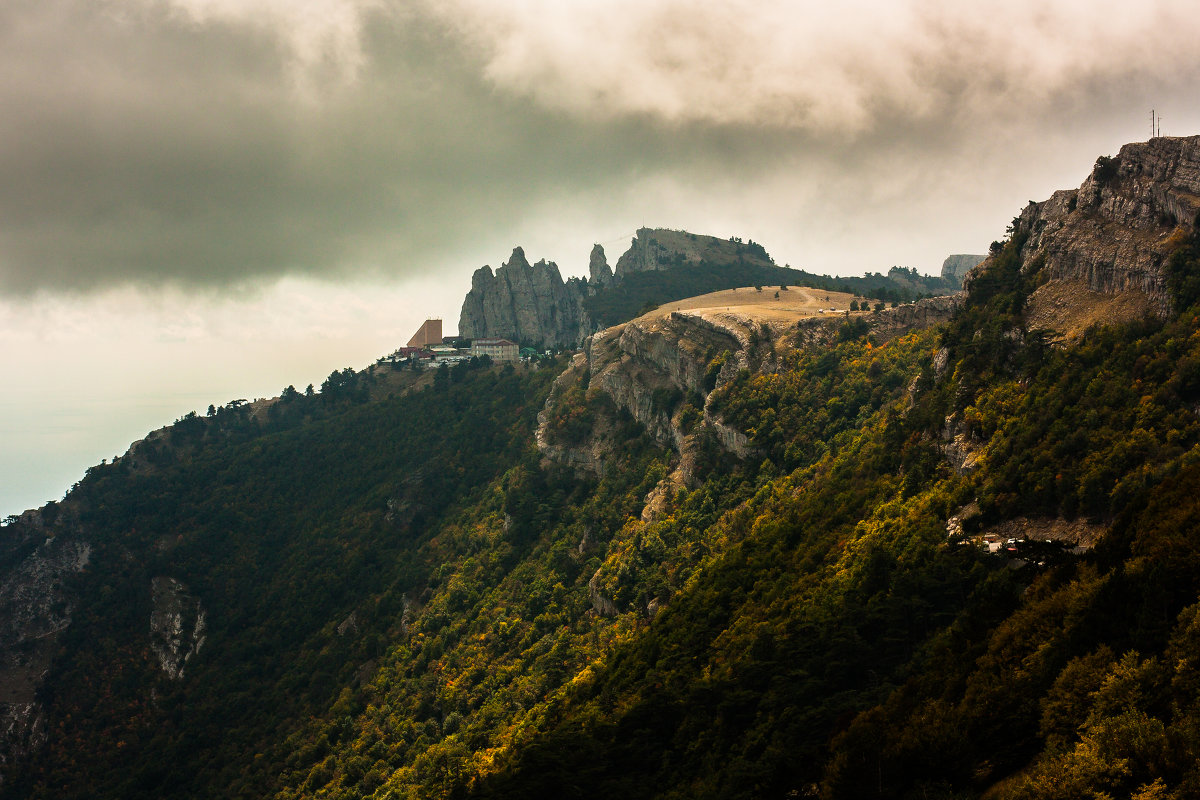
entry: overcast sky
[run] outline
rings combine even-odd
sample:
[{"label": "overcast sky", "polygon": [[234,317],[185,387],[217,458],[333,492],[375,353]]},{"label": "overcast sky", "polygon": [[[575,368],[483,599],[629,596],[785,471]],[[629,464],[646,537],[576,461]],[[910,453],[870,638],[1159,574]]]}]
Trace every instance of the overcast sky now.
[{"label": "overcast sky", "polygon": [[319,381],[334,368],[363,365],[401,343],[425,316],[443,316],[451,332],[473,269],[505,260],[513,245],[582,275],[592,243],[602,242],[614,263],[638,226],[663,226],[760,241],[780,263],[833,274],[858,274],[900,264],[932,273],[949,252],[982,252],[1027,201],[1082,182],[1096,157],[1148,136],[1150,108],[1161,112],[1164,135],[1200,134],[1200,22],[1192,2],[841,2],[623,0],[6,0],[0,7],[0,361],[5,379],[0,411],[0,515],[56,498],[90,465],[192,408]]}]

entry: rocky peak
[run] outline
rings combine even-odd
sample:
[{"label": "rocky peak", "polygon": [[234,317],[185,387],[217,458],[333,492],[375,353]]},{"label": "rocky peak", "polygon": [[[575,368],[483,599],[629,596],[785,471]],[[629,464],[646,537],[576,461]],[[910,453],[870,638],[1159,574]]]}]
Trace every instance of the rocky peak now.
[{"label": "rocky peak", "polygon": [[[756,280],[745,275],[762,267],[779,270],[761,244],[735,237],[724,239],[675,230],[641,228],[627,251],[618,261],[615,270],[610,268],[603,247],[596,243],[589,257],[589,279],[573,278],[564,282],[555,263],[542,260],[531,266],[520,246],[515,248],[508,262],[494,271],[488,265],[477,269],[472,278],[472,286],[463,303],[458,333],[465,338],[504,337],[525,344],[574,348],[601,326],[585,306],[585,300],[602,309],[597,315],[610,314],[630,298],[621,295],[625,274],[662,270],[687,271],[697,265],[710,280],[714,272],[727,271],[726,285],[749,285]],[[596,296],[611,292],[606,302],[596,301]],[[655,297],[652,302],[662,302],[661,297]]]},{"label": "rocky peak", "polygon": [[572,346],[591,331],[583,305],[585,286],[581,281],[564,282],[556,264],[542,260],[530,266],[522,248],[515,247],[508,262],[493,272],[489,266],[482,267],[473,274],[472,287],[464,300],[459,323],[459,334],[464,337],[504,337],[518,342],[550,346]]},{"label": "rocky peak", "polygon": [[607,285],[613,281],[613,272],[607,261],[604,249],[600,244],[596,244],[592,249],[589,260],[589,269],[590,283],[599,286]]},{"label": "rocky peak", "polygon": [[1100,157],[1091,174],[1078,189],[1057,191],[1046,201],[1029,204],[1014,221],[1016,233],[1025,237],[1021,255],[1024,272],[1041,271],[1046,280],[1076,283],[1090,291],[1112,295],[1131,292],[1144,294],[1155,314],[1166,315],[1172,309],[1164,272],[1164,264],[1183,234],[1191,230],[1200,207],[1200,136],[1173,138],[1162,137],[1123,146],[1116,157]]},{"label": "rocky peak", "polygon": [[628,273],[662,270],[702,262],[729,264],[741,262],[771,266],[775,265],[764,248],[751,240],[744,242],[738,238],[724,239],[675,230],[642,228],[637,231],[629,249],[618,260],[614,274],[618,279]]}]

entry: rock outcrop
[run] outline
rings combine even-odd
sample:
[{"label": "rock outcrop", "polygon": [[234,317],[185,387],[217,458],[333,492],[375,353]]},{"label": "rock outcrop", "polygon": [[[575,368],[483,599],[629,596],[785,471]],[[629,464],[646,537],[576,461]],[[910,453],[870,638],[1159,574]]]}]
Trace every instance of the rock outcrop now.
[{"label": "rock outcrop", "polygon": [[985,259],[986,255],[960,254],[954,254],[946,257],[941,267],[941,277],[949,281],[953,281],[960,284],[969,271]]},{"label": "rock outcrop", "polygon": [[674,312],[663,318],[644,317],[597,334],[586,345],[587,368],[591,371],[591,385],[611,397],[617,407],[627,410],[662,444],[682,451],[687,433],[676,419],[680,404],[689,397],[703,407],[705,398],[720,380],[719,375],[711,385],[706,385],[706,375],[714,359],[726,354],[733,354],[724,370],[728,376],[747,364],[750,335],[736,326],[711,322],[696,314]]},{"label": "rock outcrop", "polygon": [[925,298],[917,302],[884,309],[870,318],[873,331],[880,339],[887,339],[911,330],[927,328],[949,320],[962,303],[964,297],[960,294],[955,294]]},{"label": "rock outcrop", "polygon": [[[782,353],[793,347],[827,347],[836,342],[843,315],[805,317],[798,323],[771,318],[769,305],[761,317],[712,309],[657,311],[594,334],[556,382],[539,420],[537,443],[545,459],[602,475],[611,442],[606,434],[611,426],[601,416],[588,439],[568,444],[555,439],[552,420],[573,387],[583,387],[589,395],[603,394],[611,406],[628,413],[659,443],[675,450],[680,456],[679,468],[669,482],[684,486],[691,481],[692,450],[702,436],[742,459],[758,452],[746,434],[726,422],[713,409],[713,393],[743,370],[769,372],[778,369]],[[960,295],[931,298],[860,317],[881,341],[914,329],[928,327],[949,319],[962,301]]]},{"label": "rock outcrop", "polygon": [[706,261],[712,263],[734,263],[739,261],[766,266],[775,266],[764,247],[752,241],[743,243],[740,239],[723,239],[676,230],[640,228],[629,248],[618,260],[614,273],[618,280],[629,273],[661,270]]},{"label": "rock outcrop", "polygon": [[[705,288],[694,293],[761,282],[761,267],[780,272],[762,246],[754,242],[705,236],[681,231],[640,228],[628,251],[618,260],[615,271],[609,266],[603,246],[595,244],[589,257],[589,279],[571,278],[564,282],[555,263],[542,260],[530,266],[521,247],[515,248],[509,262],[494,271],[486,265],[475,272],[461,311],[458,333],[465,338],[504,337],[525,344],[574,348],[602,326],[588,313],[587,298],[604,310],[595,312],[598,319],[612,319],[614,304],[628,303],[635,309],[664,301],[660,290],[632,289],[635,299],[647,294],[643,302],[622,296],[625,275],[662,270],[690,271],[695,266],[709,279]],[[712,286],[714,270],[725,277]],[[758,279],[746,275],[757,269]],[[676,294],[674,300],[687,295]]]},{"label": "rock outcrop", "polygon": [[593,247],[589,260],[589,289],[594,289],[611,284],[614,276],[613,270],[608,264],[604,249],[599,243]]},{"label": "rock outcrop", "polygon": [[59,635],[71,624],[75,603],[66,585],[72,576],[86,568],[92,553],[91,545],[69,531],[73,526],[60,511],[56,524],[47,521],[41,512],[31,511],[3,529],[3,541],[0,545],[0,562],[6,565],[0,575],[0,786],[3,782],[3,770],[13,761],[37,749],[46,739],[43,711],[37,693],[49,668]]},{"label": "rock outcrop", "polygon": [[533,265],[529,264],[522,249],[516,247],[507,263],[493,272],[489,266],[482,267],[473,274],[471,289],[464,300],[459,323],[459,334],[466,338],[495,337],[507,338],[519,343],[555,347],[574,346],[591,332],[591,325],[583,304],[587,286],[581,279],[574,279],[564,282],[555,263],[542,260]]},{"label": "rock outcrop", "polygon": [[[1147,142],[1124,145],[1115,158],[1101,157],[1092,172],[1078,189],[1057,191],[1046,201],[1029,204],[1014,221],[1015,235],[1023,237],[1022,268],[1026,273],[1039,272],[1042,281],[1073,281],[1093,291],[1112,295],[1131,292],[1143,292],[1155,314],[1165,316],[1172,310],[1163,267],[1171,252],[1192,228],[1200,208],[1200,136],[1180,138],[1158,137]],[[988,268],[991,258],[972,271],[971,275]]]},{"label": "rock outcrop", "polygon": [[162,576],[151,579],[152,609],[150,621],[150,645],[160,667],[169,679],[176,680],[183,678],[185,665],[191,657],[199,652],[206,638],[206,626],[205,613],[199,600],[189,594],[186,587],[174,578]]}]

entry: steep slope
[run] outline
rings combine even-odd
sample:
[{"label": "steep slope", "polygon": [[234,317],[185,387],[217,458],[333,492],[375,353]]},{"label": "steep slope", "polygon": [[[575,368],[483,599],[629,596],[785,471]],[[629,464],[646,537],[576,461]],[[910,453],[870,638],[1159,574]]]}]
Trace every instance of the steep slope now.
[{"label": "steep slope", "polygon": [[693,461],[700,446],[710,440],[742,459],[756,452],[745,433],[725,423],[716,409],[714,392],[743,372],[778,372],[791,349],[837,342],[843,324],[852,319],[858,335],[872,334],[878,341],[947,321],[959,302],[957,297],[933,298],[872,313],[849,312],[853,295],[798,287],[773,292],[751,289],[727,290],[668,304],[637,318],[594,334],[556,382],[546,409],[539,417],[538,446],[552,460],[601,472],[604,455],[614,444],[604,436],[589,436],[562,413],[561,399],[586,378],[589,391],[603,393],[612,407],[641,423],[655,440],[683,455],[675,482],[690,485]]},{"label": "steep slope", "polygon": [[1091,305],[1108,305],[1107,322],[1142,318],[1147,308],[1163,318],[1172,308],[1165,270],[1167,259],[1192,229],[1200,209],[1200,136],[1158,139],[1123,146],[1116,157],[1101,157],[1090,175],[1078,189],[1055,192],[1047,201],[1029,204],[1012,223],[1023,239],[1019,255],[1024,274],[1039,273],[1039,286],[1030,297],[1033,317],[1045,327],[1060,330],[1080,327],[1072,324],[1070,299],[1079,294]]},{"label": "steep slope", "polygon": [[[1195,604],[1200,595],[1196,537],[1200,524],[1194,499],[1199,451],[1200,345],[1196,300],[1172,291],[1169,300],[1178,313],[1164,324],[1149,320],[1090,330],[1072,347],[1048,350],[1036,342],[977,358],[975,332],[999,321],[1010,322],[1032,287],[1018,279],[1020,231],[989,266],[1000,274],[977,276],[972,300],[948,333],[956,378],[947,382],[940,402],[929,407],[935,418],[944,411],[967,424],[979,457],[972,481],[984,513],[972,526],[984,531],[989,521],[1024,514],[1087,518],[1108,528],[1093,555],[1078,563],[1060,563],[1025,587],[1021,602],[1003,619],[984,609],[966,615],[934,644],[921,666],[884,704],[862,715],[835,741],[823,793],[831,797],[934,795],[1037,798],[1108,796],[1191,798],[1200,786],[1196,711],[1200,698],[1186,651],[1195,641]],[[1200,240],[1193,234],[1165,263],[1167,276],[1200,276]],[[985,383],[965,382],[968,366],[991,373]]]},{"label": "steep slope", "polygon": [[[942,332],[941,342],[899,400],[846,430],[829,426],[857,382],[853,367],[865,363],[875,393],[888,385],[886,359],[911,336],[855,353],[844,343],[773,374],[747,375],[717,391],[718,407],[743,430],[752,430],[773,460],[801,467],[759,489],[743,513],[743,537],[678,593],[648,631],[570,694],[545,728],[477,787],[477,796],[510,798],[554,790],[576,797],[1077,797],[1096,796],[1191,797],[1200,787],[1196,722],[1200,701],[1189,649],[1195,644],[1199,516],[1193,498],[1200,457],[1200,340],[1195,302],[1200,296],[1200,239],[1191,233],[1161,265],[1174,315],[1165,323],[1150,315],[1113,327],[1093,327],[1072,344],[1053,349],[1030,327],[1024,310],[1040,279],[1023,258],[1029,231],[1021,227],[972,278],[969,295]],[[1106,532],[1094,554],[1079,554],[1057,543],[1020,541],[993,557],[971,542],[1017,518],[1049,531],[1055,519],[1086,520]],[[757,428],[782,410],[801,412],[773,445]],[[631,560],[608,568],[595,583],[602,589],[638,568]],[[970,464],[945,459],[953,441],[971,451]],[[837,396],[821,396],[822,376],[833,378]],[[814,428],[829,448],[813,447]]]},{"label": "steep slope", "polygon": [[[1200,683],[1194,674],[1200,570],[1196,484],[1200,476],[1200,236],[1185,226],[1158,267],[1168,303],[1116,324],[1084,326],[1061,340],[1036,323],[1035,292],[1067,280],[1030,246],[1038,232],[1033,217],[969,276],[966,296],[856,313],[826,287],[734,292],[660,308],[593,337],[582,352],[550,369],[464,365],[431,376],[428,389],[391,397],[373,377],[337,372],[313,398],[290,392],[267,409],[227,408],[210,418],[184,418],[127,460],[94,468],[62,504],[3,526],[2,568],[47,564],[49,594],[3,594],[6,608],[29,610],[27,636],[59,627],[45,652],[30,647],[26,666],[49,664],[25,738],[11,749],[2,792],[9,797],[788,797],[1194,797],[1200,788]],[[1059,532],[1082,529],[1093,548],[1029,539],[988,546],[999,531]],[[1107,299],[1147,292],[1135,282],[1095,287]]]},{"label": "steep slope", "polygon": [[278,746],[273,737],[325,708],[381,655],[438,562],[428,543],[448,513],[528,453],[534,415],[551,374],[473,369],[464,364],[425,391],[401,397],[370,399],[371,390],[384,383],[365,373],[330,381],[313,398],[287,392],[269,421],[259,424],[241,407],[178,422],[151,452],[142,447],[113,464],[94,468],[54,511],[3,526],[5,542],[31,542],[5,561],[6,623],[26,637],[17,643],[5,638],[6,656],[35,662],[33,697],[20,696],[26,727],[6,729],[5,796],[263,796],[276,777],[253,767],[253,756]]},{"label": "steep slope", "polygon": [[[39,692],[44,740],[6,775],[11,796],[303,796],[318,790],[355,795],[408,787],[435,794],[515,746],[580,673],[641,632],[647,614],[668,604],[709,559],[744,535],[744,522],[727,522],[724,545],[713,527],[775,472],[713,450],[692,465],[694,490],[664,498],[652,545],[639,518],[679,458],[654,446],[642,425],[613,405],[605,429],[620,451],[607,455],[608,473],[599,479],[538,466],[517,444],[533,442],[529,414],[554,372],[472,372],[464,366],[414,396],[389,399],[370,388],[367,376],[338,373],[311,399],[289,392],[260,423],[244,406],[222,410],[213,418],[186,418],[119,463],[94,469],[60,508],[56,537],[77,529],[93,552],[65,588],[75,615],[53,647],[49,672]],[[693,322],[672,328],[675,311],[663,310],[664,327],[630,337],[650,367],[694,333]],[[6,525],[5,536],[39,536],[29,520]],[[779,337],[796,344],[813,338],[784,324]],[[881,399],[859,394],[854,400],[868,415]],[[780,341],[765,363],[776,364],[791,348]],[[843,319],[818,324],[834,342]],[[430,771],[430,763],[453,765],[449,772]],[[840,345],[862,353],[867,342]]]}]

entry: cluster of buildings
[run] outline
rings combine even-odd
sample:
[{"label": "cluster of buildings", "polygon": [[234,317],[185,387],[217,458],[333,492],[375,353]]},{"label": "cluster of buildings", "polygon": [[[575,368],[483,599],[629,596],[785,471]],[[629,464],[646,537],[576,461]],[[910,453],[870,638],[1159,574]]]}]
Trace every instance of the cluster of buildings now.
[{"label": "cluster of buildings", "polygon": [[485,355],[498,362],[515,362],[522,359],[527,360],[537,356],[537,352],[530,348],[521,349],[517,343],[501,338],[479,338],[471,340],[456,336],[442,336],[442,319],[428,319],[420,327],[407,344],[388,355],[378,359],[376,363],[409,366],[420,368],[438,367],[442,364],[452,364]]}]

